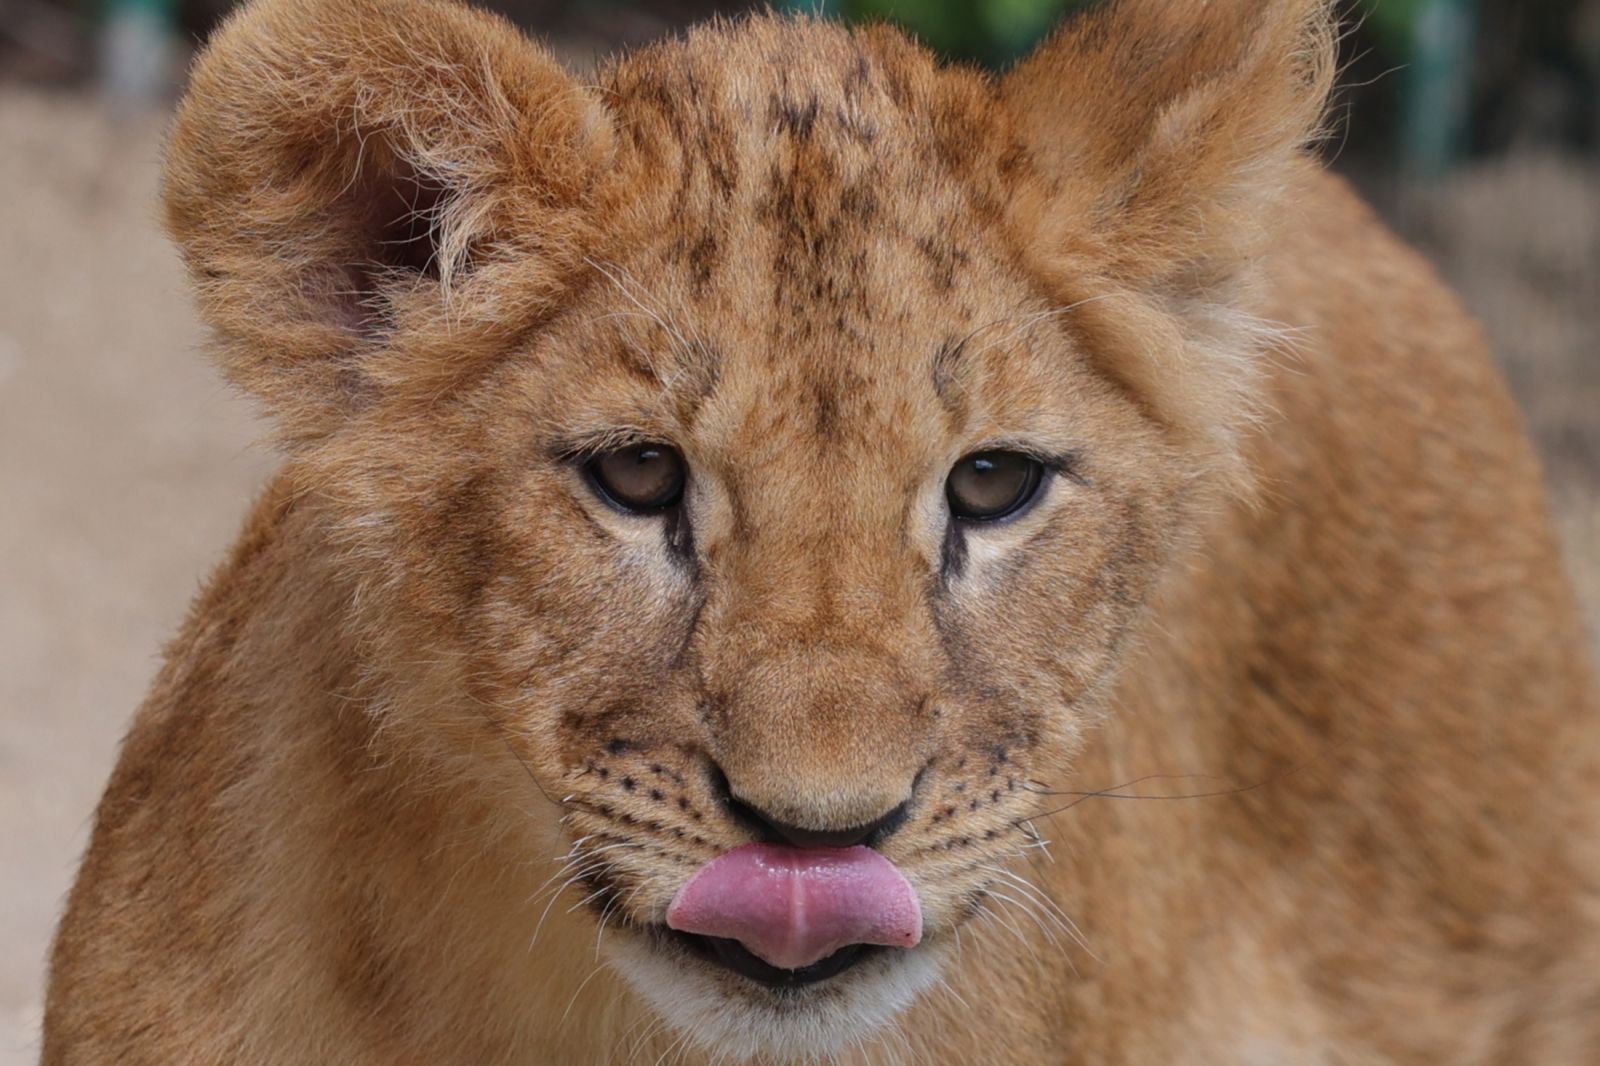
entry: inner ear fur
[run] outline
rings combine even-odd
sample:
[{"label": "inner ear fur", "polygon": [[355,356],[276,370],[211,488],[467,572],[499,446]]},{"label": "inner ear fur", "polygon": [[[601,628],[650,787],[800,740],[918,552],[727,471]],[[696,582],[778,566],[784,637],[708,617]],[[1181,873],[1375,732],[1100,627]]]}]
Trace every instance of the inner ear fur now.
[{"label": "inner ear fur", "polygon": [[1180,437],[1189,455],[1237,489],[1249,484],[1239,455],[1243,431],[1253,415],[1257,357],[1279,334],[1257,316],[1256,267],[1277,223],[1279,196],[1301,182],[1306,146],[1318,131],[1335,68],[1335,34],[1327,0],[1115,0],[1069,23],[1001,81],[999,94],[1035,175],[1016,199],[1012,221],[1037,275],[1062,305],[1081,304],[1073,318],[1101,325],[1100,337],[1120,337],[1100,359],[1105,369]]},{"label": "inner ear fur", "polygon": [[204,319],[215,329],[218,358],[230,378],[265,401],[289,443],[324,436],[362,399],[417,378],[468,374],[473,356],[494,334],[525,327],[553,308],[590,242],[595,194],[615,145],[608,115],[553,59],[499,17],[440,0],[254,0],[220,27],[197,64],[169,137],[165,181],[166,224],[188,261]]}]

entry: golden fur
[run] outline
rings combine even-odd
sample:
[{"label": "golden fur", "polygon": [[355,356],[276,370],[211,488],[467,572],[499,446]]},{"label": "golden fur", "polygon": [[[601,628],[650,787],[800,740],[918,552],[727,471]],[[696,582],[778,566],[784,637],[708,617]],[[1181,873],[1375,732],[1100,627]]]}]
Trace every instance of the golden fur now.
[{"label": "golden fur", "polygon": [[[1003,78],[942,66],[895,31],[766,18],[711,25],[621,60],[585,86],[500,20],[437,0],[255,0],[221,28],[197,67],[171,136],[165,202],[226,373],[274,415],[287,461],[179,635],[125,743],[53,953],[44,1063],[589,1063],[713,1058],[958,1063],[1581,1063],[1600,1045],[1596,704],[1579,625],[1548,528],[1537,463],[1475,326],[1419,260],[1303,154],[1330,81],[1330,29],[1315,0],[1124,1],[1076,21]],[[913,954],[889,952],[798,995],[778,996],[657,943],[649,930],[693,868],[749,838],[711,786],[713,761],[741,800],[816,829],[858,825],[912,796],[911,818],[881,845],[922,895],[927,939]],[[941,486],[956,459],[994,442],[1034,447],[1061,465],[1040,504],[1012,522],[952,533]],[[684,514],[669,521],[618,514],[585,487],[574,459],[635,439],[675,443],[692,470]]]}]

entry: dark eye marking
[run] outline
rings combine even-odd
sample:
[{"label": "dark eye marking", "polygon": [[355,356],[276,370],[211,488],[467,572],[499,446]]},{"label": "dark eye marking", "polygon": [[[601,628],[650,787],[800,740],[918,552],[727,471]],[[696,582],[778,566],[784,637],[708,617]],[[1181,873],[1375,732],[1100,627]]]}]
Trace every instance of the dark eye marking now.
[{"label": "dark eye marking", "polygon": [[1024,445],[998,444],[967,455],[947,475],[945,495],[951,513],[941,548],[940,571],[945,582],[961,575],[967,560],[967,532],[980,530],[986,524],[1003,522],[1027,512],[1042,496],[1050,480],[1058,476],[1082,487],[1090,483],[1078,468],[1079,456],[1071,451],[1054,454],[1031,450]]}]

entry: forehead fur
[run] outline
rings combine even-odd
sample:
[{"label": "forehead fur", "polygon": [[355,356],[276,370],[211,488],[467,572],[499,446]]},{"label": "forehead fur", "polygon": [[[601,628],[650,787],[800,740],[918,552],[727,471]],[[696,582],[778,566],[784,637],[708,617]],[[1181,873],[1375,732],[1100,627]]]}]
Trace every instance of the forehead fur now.
[{"label": "forehead fur", "polygon": [[[848,426],[871,430],[878,384],[902,404],[949,383],[965,340],[986,326],[1047,306],[1017,268],[1005,228],[1006,185],[1024,157],[1005,145],[1007,124],[997,110],[992,84],[976,71],[940,68],[927,52],[889,30],[847,30],[829,23],[758,18],[694,30],[685,40],[647,49],[602,74],[602,96],[614,116],[624,162],[617,182],[630,190],[619,220],[626,233],[597,265],[610,284],[678,334],[669,346],[691,348],[696,379],[724,394],[739,392],[743,373],[753,388],[779,390],[801,373],[820,437]],[[876,411],[900,423],[913,412]]]},{"label": "forehead fur", "polygon": [[691,31],[684,40],[641,52],[606,72],[601,82],[625,139],[636,149],[637,192],[678,214],[714,218],[743,213],[796,244],[785,266],[839,251],[833,240],[846,225],[869,223],[892,232],[906,228],[913,213],[940,212],[947,223],[959,216],[975,224],[998,222],[1001,206],[995,178],[1018,158],[1001,150],[1006,128],[987,78],[973,70],[938,67],[929,53],[888,29],[848,30],[830,23],[756,18],[735,24],[721,23]]},{"label": "forehead fur", "polygon": [[[770,343],[816,346],[813,331],[829,328],[859,343],[861,327],[877,323],[878,303],[915,304],[928,288],[947,296],[962,283],[985,282],[1007,257],[995,240],[1003,203],[998,185],[1004,153],[992,149],[999,123],[988,84],[976,72],[938,69],[930,56],[895,33],[846,30],[828,23],[757,18],[693,31],[684,41],[643,52],[607,72],[602,84],[623,141],[632,148],[620,179],[634,195],[629,209],[638,239],[652,250],[652,267],[685,287],[682,295],[713,312],[763,318]],[[764,289],[759,305],[750,305],[748,288],[758,281]]]}]

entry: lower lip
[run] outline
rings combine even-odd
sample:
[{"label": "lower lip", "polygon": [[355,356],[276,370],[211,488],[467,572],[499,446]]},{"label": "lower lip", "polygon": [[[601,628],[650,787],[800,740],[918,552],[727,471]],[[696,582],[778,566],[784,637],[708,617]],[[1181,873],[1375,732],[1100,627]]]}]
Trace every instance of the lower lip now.
[{"label": "lower lip", "polygon": [[849,945],[804,968],[788,970],[772,966],[760,959],[734,940],[663,930],[665,934],[684,946],[693,954],[770,988],[787,989],[803,987],[834,977],[884,949],[872,945]]}]

